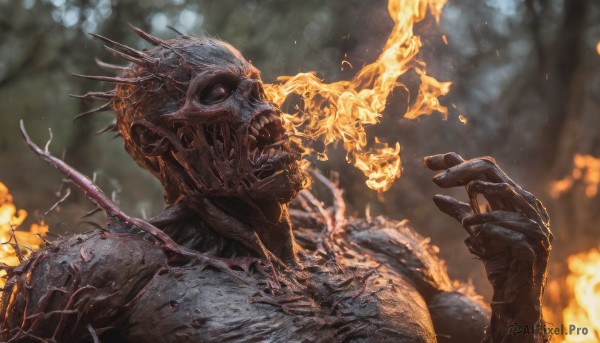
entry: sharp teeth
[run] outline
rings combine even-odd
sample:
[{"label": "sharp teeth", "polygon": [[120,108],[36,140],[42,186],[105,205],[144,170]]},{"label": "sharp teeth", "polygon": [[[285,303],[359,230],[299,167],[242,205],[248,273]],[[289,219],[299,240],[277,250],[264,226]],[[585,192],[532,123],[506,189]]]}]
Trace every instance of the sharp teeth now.
[{"label": "sharp teeth", "polygon": [[261,154],[258,160],[257,159],[257,164],[260,164],[266,161],[268,157],[269,156],[265,154]]},{"label": "sharp teeth", "polygon": [[251,135],[248,136],[250,142],[255,143],[257,142],[257,140],[255,136]]},{"label": "sharp teeth", "polygon": [[281,140],[276,142],[268,146],[269,147],[277,147],[282,145],[287,141],[284,139]]},{"label": "sharp teeth", "polygon": [[274,113],[270,113],[269,112],[268,117],[271,122],[275,122],[278,119]]},{"label": "sharp teeth", "polygon": [[260,130],[262,127],[263,126],[256,121],[255,120],[252,124],[252,125],[256,130]]},{"label": "sharp teeth", "polygon": [[254,126],[250,126],[249,129],[251,134],[255,136],[258,136],[259,135],[259,131],[258,130],[260,129],[256,129]]},{"label": "sharp teeth", "polygon": [[276,152],[274,148],[270,148],[268,155],[270,157],[271,157],[275,156]]},{"label": "sharp teeth", "polygon": [[269,120],[264,116],[262,116],[258,118],[258,120],[263,126],[269,123]]}]

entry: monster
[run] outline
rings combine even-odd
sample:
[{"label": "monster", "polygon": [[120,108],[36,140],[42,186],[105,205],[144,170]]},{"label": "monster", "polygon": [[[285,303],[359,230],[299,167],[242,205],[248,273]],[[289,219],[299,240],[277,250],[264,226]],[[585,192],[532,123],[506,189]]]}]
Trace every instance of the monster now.
[{"label": "monster", "polygon": [[[35,145],[21,126],[27,142],[34,151],[78,184],[93,202],[109,214],[106,228],[56,239],[17,267],[5,267],[7,281],[2,297],[1,338],[9,342],[479,342],[548,342],[544,331],[529,333],[510,328],[543,326],[541,305],[552,238],[547,212],[538,200],[511,180],[489,156],[465,161],[454,152],[424,158],[426,168],[441,172],[432,179],[442,188],[466,187],[469,204],[441,194],[433,198],[439,209],[459,221],[468,233],[467,248],[483,262],[494,293],[491,306],[483,303],[470,288],[451,281],[435,249],[406,223],[380,217],[369,219],[347,217],[341,191],[326,176],[299,167],[300,151],[286,136],[280,109],[265,97],[259,72],[232,46],[215,38],[184,36],[164,41],[133,27],[133,31],[153,45],[149,50],[139,51],[99,36],[112,52],[132,62],[126,67],[102,65],[119,69],[119,76],[82,76],[117,84],[112,91],[87,93],[81,98],[109,100],[97,110],[113,110],[117,119],[105,131],[117,131],[124,138],[125,148],[137,163],[161,181],[167,206],[161,214],[147,221],[124,215],[94,184],[71,167]],[[316,186],[330,191],[333,202],[328,208],[307,189],[311,174]],[[478,202],[478,195],[484,196],[490,206],[484,212]]]}]

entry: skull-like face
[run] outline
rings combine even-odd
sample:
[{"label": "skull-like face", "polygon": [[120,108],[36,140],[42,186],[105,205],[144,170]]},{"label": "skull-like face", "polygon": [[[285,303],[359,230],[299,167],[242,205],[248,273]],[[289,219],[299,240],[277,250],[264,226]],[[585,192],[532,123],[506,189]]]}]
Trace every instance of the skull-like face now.
[{"label": "skull-like face", "polygon": [[[284,129],[279,108],[266,99],[258,70],[243,58],[239,52],[226,43],[210,38],[184,37],[167,41],[165,46],[156,47],[144,53],[158,61],[154,70],[136,65],[124,73],[125,77],[139,79],[139,85],[118,85],[114,105],[118,115],[119,128],[126,141],[126,148],[141,164],[153,171],[162,181],[167,193],[167,198],[173,199],[179,196],[215,196],[236,197],[253,201],[272,198],[284,203],[292,199],[302,187],[305,177],[296,162],[300,155],[291,148]],[[119,108],[123,114],[119,119]]]}]

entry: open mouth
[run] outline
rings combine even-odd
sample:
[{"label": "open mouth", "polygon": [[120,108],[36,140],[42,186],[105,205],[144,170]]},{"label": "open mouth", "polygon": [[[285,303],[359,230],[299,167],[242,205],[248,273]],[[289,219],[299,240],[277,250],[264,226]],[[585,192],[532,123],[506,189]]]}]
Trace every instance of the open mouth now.
[{"label": "open mouth", "polygon": [[273,175],[277,171],[282,169],[289,161],[293,157],[288,148],[289,143],[281,119],[272,111],[261,113],[252,119],[248,127],[248,137],[249,145],[248,156],[249,160],[255,169],[255,176],[259,179],[263,179]]},{"label": "open mouth", "polygon": [[[291,147],[281,118],[273,111],[263,111],[253,117],[248,125],[243,126],[243,133],[234,129],[230,123],[218,123],[214,124],[206,123],[195,125],[181,122],[172,124],[172,128],[176,134],[182,150],[194,156],[194,162],[189,164],[194,171],[204,179],[217,179],[229,184],[226,180],[233,175],[244,174],[250,177],[232,183],[244,182],[249,187],[252,183],[258,189],[269,189],[274,193],[276,188],[282,188],[281,192],[286,191],[285,186],[289,174],[295,172],[295,162],[297,155]],[[241,174],[229,172],[236,170],[241,167],[244,169]],[[247,139],[247,151],[242,151],[243,143]],[[239,164],[243,160],[248,162]]]},{"label": "open mouth", "polygon": [[197,125],[187,125],[183,123],[175,123],[171,125],[176,133],[179,140],[184,148],[190,150],[198,149],[202,150],[206,149],[210,150],[215,159],[225,161],[234,159],[236,142],[235,134],[230,128],[229,124]]}]

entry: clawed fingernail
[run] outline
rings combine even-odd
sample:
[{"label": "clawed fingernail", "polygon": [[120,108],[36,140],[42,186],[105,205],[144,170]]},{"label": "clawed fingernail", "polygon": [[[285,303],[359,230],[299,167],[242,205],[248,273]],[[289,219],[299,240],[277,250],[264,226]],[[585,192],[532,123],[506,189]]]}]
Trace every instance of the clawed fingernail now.
[{"label": "clawed fingernail", "polygon": [[444,177],[446,173],[445,172],[441,172],[443,173],[440,173],[434,176],[433,179],[434,181],[438,181]]}]

